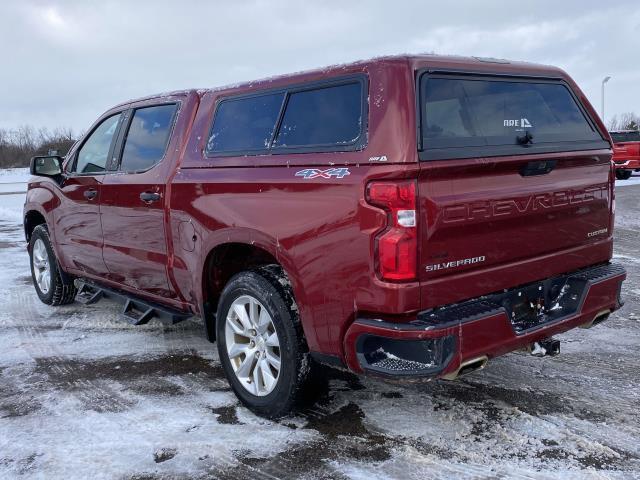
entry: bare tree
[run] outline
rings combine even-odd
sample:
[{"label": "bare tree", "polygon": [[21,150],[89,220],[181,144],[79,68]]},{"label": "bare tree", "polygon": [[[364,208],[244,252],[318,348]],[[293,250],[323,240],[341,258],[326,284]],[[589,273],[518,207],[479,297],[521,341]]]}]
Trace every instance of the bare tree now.
[{"label": "bare tree", "polygon": [[51,150],[55,150],[61,155],[65,155],[74,142],[74,135],[72,130],[68,128],[56,128],[52,132],[45,128],[36,129],[28,125],[18,127],[16,130],[0,129],[0,168],[20,167],[24,167],[28,166],[30,158],[37,154],[46,154]]},{"label": "bare tree", "polygon": [[607,127],[609,131],[624,130],[638,130],[640,125],[640,116],[639,116],[633,112],[627,112],[620,115],[621,116],[615,115],[608,121]]}]

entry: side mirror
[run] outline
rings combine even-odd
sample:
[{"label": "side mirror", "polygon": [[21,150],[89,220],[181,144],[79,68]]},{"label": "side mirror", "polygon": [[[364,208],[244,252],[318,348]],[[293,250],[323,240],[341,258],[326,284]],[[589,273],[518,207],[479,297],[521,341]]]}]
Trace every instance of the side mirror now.
[{"label": "side mirror", "polygon": [[59,156],[56,155],[52,156],[33,156],[30,163],[30,175],[50,177],[55,177],[62,174],[62,168],[63,158]]}]

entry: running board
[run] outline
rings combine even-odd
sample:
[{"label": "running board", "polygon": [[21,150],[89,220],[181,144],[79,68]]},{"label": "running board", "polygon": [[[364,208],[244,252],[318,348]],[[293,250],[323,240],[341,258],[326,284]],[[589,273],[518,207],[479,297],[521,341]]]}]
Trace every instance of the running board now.
[{"label": "running board", "polygon": [[81,285],[78,285],[79,281],[75,281],[77,290],[77,292],[74,300],[84,305],[87,305],[95,303],[100,300],[103,296],[103,292],[101,289],[92,287],[92,286],[86,283],[82,283]]},{"label": "running board", "polygon": [[143,300],[139,298],[121,291],[106,287],[80,279],[76,279],[75,284],[78,291],[76,295],[75,300],[82,304],[87,305],[95,303],[103,298],[110,298],[118,302],[123,304],[122,317],[129,323],[133,325],[143,325],[148,323],[151,319],[156,318],[163,323],[172,325],[192,317],[192,314]]}]

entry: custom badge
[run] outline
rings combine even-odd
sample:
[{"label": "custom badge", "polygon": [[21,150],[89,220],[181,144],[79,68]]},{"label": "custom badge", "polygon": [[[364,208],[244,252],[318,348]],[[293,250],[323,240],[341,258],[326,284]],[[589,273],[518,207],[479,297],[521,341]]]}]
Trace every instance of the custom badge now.
[{"label": "custom badge", "polygon": [[340,179],[350,174],[349,168],[342,167],[340,168],[331,168],[324,170],[319,169],[315,168],[307,169],[302,170],[295,173],[295,176],[299,176],[305,179],[312,179],[319,178],[328,179],[334,177]]}]

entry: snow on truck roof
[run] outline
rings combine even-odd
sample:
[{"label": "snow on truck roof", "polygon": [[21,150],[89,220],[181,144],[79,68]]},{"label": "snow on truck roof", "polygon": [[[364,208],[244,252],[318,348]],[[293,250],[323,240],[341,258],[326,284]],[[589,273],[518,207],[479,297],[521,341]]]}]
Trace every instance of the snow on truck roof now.
[{"label": "snow on truck roof", "polygon": [[486,67],[493,64],[496,72],[507,73],[521,73],[533,75],[561,76],[565,75],[563,71],[557,67],[527,62],[485,57],[470,57],[450,55],[426,54],[401,55],[383,56],[346,63],[331,65],[319,68],[282,74],[254,80],[240,82],[217,87],[205,88],[195,88],[171,91],[151,95],[122,102],[118,106],[153,99],[188,95],[195,92],[201,96],[210,92],[216,92],[265,85],[280,80],[322,74],[334,73],[341,70],[366,69],[371,66],[382,63],[407,63],[416,68],[430,67],[441,68],[471,68],[485,65],[482,69],[490,73],[492,69]]}]

